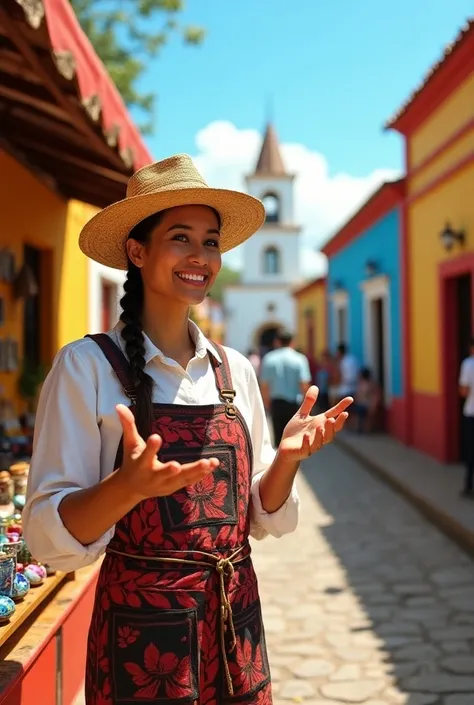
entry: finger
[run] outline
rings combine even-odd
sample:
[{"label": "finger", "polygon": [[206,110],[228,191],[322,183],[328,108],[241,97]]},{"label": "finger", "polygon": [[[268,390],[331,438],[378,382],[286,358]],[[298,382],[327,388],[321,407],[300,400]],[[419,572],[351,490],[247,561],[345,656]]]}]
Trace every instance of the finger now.
[{"label": "finger", "polygon": [[304,455],[309,456],[311,455],[311,434],[309,433],[305,433],[303,437],[302,447],[302,451]]},{"label": "finger", "polygon": [[348,412],[344,412],[339,415],[335,421],[335,433],[341,431],[344,426],[346,421],[349,416]]},{"label": "finger", "polygon": [[334,406],[329,409],[325,413],[326,418],[332,418],[336,417],[343,412],[353,403],[354,399],[351,397],[346,397],[340,401]]},{"label": "finger", "polygon": [[319,394],[319,390],[317,386],[313,385],[309,387],[306,393],[302,403],[297,413],[301,416],[308,416],[317,400]]},{"label": "finger", "polygon": [[324,444],[330,443],[334,438],[336,426],[336,420],[332,418],[327,420],[324,431]]},{"label": "finger", "polygon": [[146,446],[140,456],[140,461],[144,466],[148,466],[150,467],[154,465],[157,458],[157,454],[162,445],[162,438],[157,434],[151,434],[147,440]]},{"label": "finger", "polygon": [[123,441],[124,449],[132,450],[132,449],[141,444],[145,445],[145,443],[138,432],[135,421],[135,417],[129,408],[122,404],[117,404],[116,409],[123,431]]},{"label": "finger", "polygon": [[315,434],[311,446],[311,452],[315,452],[319,450],[322,446],[324,441],[324,430],[321,426],[317,426]]}]

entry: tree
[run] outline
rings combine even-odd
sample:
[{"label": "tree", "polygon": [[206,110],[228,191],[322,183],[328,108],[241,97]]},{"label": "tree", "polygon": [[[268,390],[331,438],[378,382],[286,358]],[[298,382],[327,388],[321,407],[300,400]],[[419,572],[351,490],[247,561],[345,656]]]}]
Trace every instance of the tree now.
[{"label": "tree", "polygon": [[[206,33],[201,27],[180,25],[177,18],[184,8],[185,0],[70,0],[73,8],[83,29],[103,62],[127,105],[140,108],[149,119],[153,115],[155,94],[142,92],[137,88],[136,84],[146,67],[147,62],[159,53],[172,33],[178,33],[187,45],[200,45],[204,39]],[[152,132],[152,119],[140,126],[143,132]],[[157,30],[153,21],[159,14],[162,20]]]},{"label": "tree", "polygon": [[232,269],[225,265],[223,265],[210,292],[211,298],[220,303],[222,303],[225,288],[230,285],[237,284],[240,282],[240,273]]}]

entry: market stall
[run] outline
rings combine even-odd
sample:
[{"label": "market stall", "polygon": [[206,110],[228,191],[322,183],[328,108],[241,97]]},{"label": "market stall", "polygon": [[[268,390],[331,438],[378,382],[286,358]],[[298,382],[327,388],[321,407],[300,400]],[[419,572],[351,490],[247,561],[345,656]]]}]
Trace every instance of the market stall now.
[{"label": "market stall", "polygon": [[0,207],[3,215],[0,231],[0,705],[72,705],[84,678],[85,646],[98,565],[70,574],[58,573],[34,559],[23,540],[21,518],[33,438],[35,408],[42,380],[60,345],[87,332],[87,262],[76,244],[85,217],[125,195],[127,181],[132,172],[152,159],[117,90],[79,26],[68,0],[1,0],[0,9]]}]

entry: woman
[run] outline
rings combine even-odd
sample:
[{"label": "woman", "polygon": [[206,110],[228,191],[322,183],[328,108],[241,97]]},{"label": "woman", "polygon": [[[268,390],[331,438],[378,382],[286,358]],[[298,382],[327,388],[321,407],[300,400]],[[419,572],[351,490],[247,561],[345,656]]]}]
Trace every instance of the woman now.
[{"label": "woman", "polygon": [[185,154],[143,168],[130,179],[126,199],[103,210],[86,225],[79,240],[84,253],[102,264],[128,270],[120,324],[111,332],[71,343],[59,353],[41,393],[24,523],[25,538],[36,558],[66,571],[92,563],[104,552],[88,641],[86,701],[89,705],[149,702],[216,704],[224,702],[271,703],[271,687],[256,579],[250,557],[249,534],[258,539],[295,530],[299,500],[293,483],[299,462],[331,440],[346,420],[350,398],[318,417],[308,416],[318,393],[313,387],[287,428],[277,453],[272,450],[256,376],[249,362],[237,352],[212,344],[188,318],[190,306],[200,303],[211,288],[221,266],[221,253],[243,242],[264,223],[263,204],[246,194],[209,188]]}]

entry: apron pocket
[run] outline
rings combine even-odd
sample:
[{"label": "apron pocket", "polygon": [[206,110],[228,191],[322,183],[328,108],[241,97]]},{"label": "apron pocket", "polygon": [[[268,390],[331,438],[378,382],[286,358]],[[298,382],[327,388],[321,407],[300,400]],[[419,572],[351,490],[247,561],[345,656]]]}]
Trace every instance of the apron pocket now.
[{"label": "apron pocket", "polygon": [[110,675],[114,705],[126,705],[144,702],[153,705],[194,701],[199,698],[199,657],[196,609],[148,610],[136,610],[113,606],[108,616],[109,622]]},{"label": "apron pocket", "polygon": [[[234,698],[241,699],[252,696],[270,683],[270,673],[262,618],[260,601],[256,600],[243,610],[239,610],[238,606],[233,606],[233,619],[236,638],[236,644],[233,650],[227,649],[227,660],[234,691]],[[225,678],[223,678],[223,698],[230,701],[226,685]],[[226,635],[230,634],[227,629]]]}]

